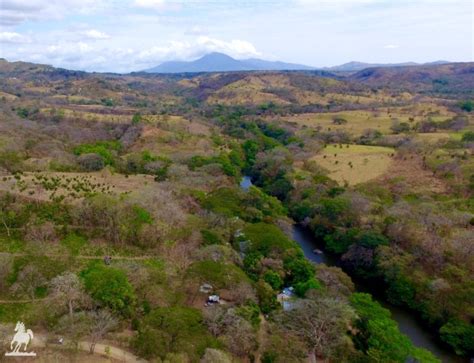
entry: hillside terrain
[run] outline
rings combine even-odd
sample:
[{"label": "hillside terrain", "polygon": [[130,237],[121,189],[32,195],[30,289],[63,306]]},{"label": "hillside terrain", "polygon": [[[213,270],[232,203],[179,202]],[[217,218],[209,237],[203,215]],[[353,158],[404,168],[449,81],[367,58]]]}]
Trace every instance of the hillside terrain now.
[{"label": "hillside terrain", "polygon": [[[0,335],[6,344],[18,319],[46,340],[64,337],[70,346],[112,347],[115,357],[120,351],[151,362],[419,362],[462,361],[474,355],[474,63],[460,63],[370,68],[345,74],[328,71],[246,71],[185,74],[106,74],[79,72],[30,63],[0,61]],[[416,318],[449,359],[405,336],[389,310],[390,306],[400,307]],[[314,252],[336,261],[333,266],[309,260],[294,237],[295,225],[304,228],[315,242]],[[43,351],[50,356],[84,359],[85,352],[64,350],[55,355],[53,345]]]}]

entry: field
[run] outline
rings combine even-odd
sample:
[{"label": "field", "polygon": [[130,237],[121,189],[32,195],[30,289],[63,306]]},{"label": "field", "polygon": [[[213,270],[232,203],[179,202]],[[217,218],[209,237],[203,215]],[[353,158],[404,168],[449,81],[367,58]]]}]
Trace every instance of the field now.
[{"label": "field", "polygon": [[343,144],[339,145],[329,145],[321,152],[310,159],[313,160],[329,171],[329,176],[333,179],[343,184],[354,185],[374,179],[384,174],[389,168],[392,162],[393,149],[386,147],[356,145]]}]

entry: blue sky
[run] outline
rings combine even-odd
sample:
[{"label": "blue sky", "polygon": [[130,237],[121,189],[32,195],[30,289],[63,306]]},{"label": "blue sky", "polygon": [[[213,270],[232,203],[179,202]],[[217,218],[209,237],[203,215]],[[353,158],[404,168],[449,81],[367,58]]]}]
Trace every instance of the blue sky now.
[{"label": "blue sky", "polygon": [[410,61],[425,62],[443,59],[453,61],[472,61],[474,57],[473,31],[474,27],[473,1],[469,0],[270,0],[216,0],[210,1],[186,0],[0,0],[0,56],[10,60],[19,60],[50,64],[72,69],[123,72],[141,70],[168,60],[190,60],[212,51],[224,52],[237,58],[255,57],[299,63],[320,67],[341,64],[352,60],[377,63],[390,63]]}]

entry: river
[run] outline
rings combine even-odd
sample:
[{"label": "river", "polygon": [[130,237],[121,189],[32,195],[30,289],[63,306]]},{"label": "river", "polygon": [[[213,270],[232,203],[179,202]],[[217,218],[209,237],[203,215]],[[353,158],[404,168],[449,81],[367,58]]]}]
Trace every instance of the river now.
[{"label": "river", "polygon": [[[465,361],[448,350],[442,347],[434,334],[430,333],[427,329],[419,320],[414,317],[414,313],[410,312],[405,309],[390,304],[382,298],[373,296],[376,300],[391,312],[392,317],[397,323],[401,332],[408,336],[415,346],[424,348],[432,353],[444,363],[459,363]],[[316,239],[309,229],[295,223],[292,227],[292,237],[300,246],[308,259],[318,264],[323,263],[330,266],[339,266],[338,259],[324,252],[324,245]],[[372,293],[374,290],[358,281],[355,285],[358,292],[367,292]],[[250,177],[244,176],[240,184],[242,189],[248,190],[252,184]],[[314,253],[316,248],[321,253]]]}]

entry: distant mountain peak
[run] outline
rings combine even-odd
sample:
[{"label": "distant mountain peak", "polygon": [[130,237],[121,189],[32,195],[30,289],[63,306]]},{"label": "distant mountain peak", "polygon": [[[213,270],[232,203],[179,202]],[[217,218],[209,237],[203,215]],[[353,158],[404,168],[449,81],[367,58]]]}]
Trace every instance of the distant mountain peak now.
[{"label": "distant mountain peak", "polygon": [[155,67],[145,70],[145,72],[152,73],[187,73],[210,72],[244,71],[287,70],[310,70],[315,68],[304,65],[280,62],[275,62],[253,58],[249,59],[237,60],[226,54],[218,52],[213,52],[205,55],[200,58],[193,61],[171,61],[162,63]]}]

